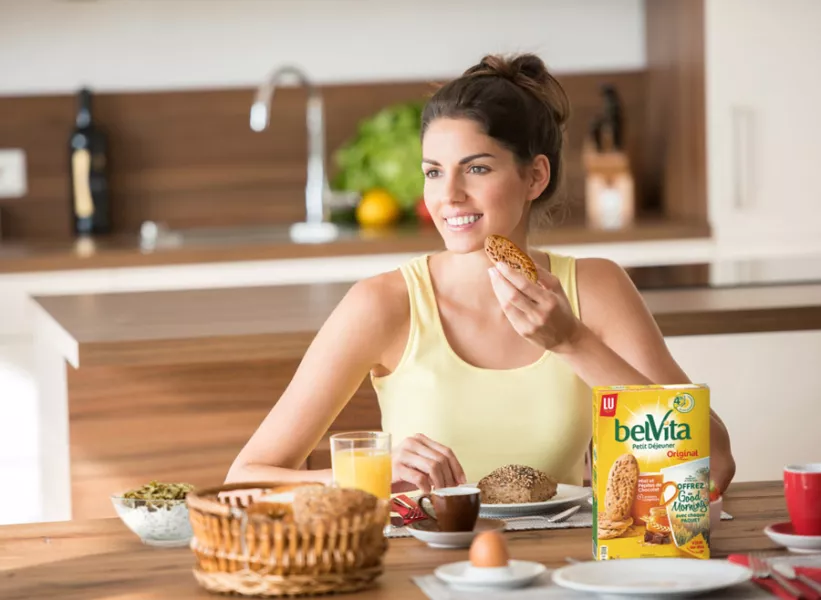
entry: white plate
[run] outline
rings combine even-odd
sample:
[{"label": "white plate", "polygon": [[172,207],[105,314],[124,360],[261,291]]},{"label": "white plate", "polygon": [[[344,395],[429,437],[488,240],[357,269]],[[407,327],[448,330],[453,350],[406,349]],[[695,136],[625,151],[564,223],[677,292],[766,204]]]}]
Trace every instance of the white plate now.
[{"label": "white plate", "polygon": [[473,531],[465,532],[440,532],[435,522],[429,519],[413,522],[406,526],[408,533],[433,548],[466,548],[470,546],[474,537],[480,533],[488,531],[504,531],[505,521],[479,518]]},{"label": "white plate", "polygon": [[559,568],[552,573],[552,580],[557,585],[578,591],[595,593],[613,598],[665,598],[692,595],[722,589],[751,580],[752,573],[748,568],[725,561],[676,558],[650,558],[646,559],[622,559],[603,561],[587,561]]},{"label": "white plate", "polygon": [[586,487],[558,483],[556,496],[546,501],[530,503],[498,504],[482,504],[480,508],[480,517],[497,518],[534,515],[550,512],[559,507],[584,501],[591,493],[591,489]]},{"label": "white plate", "polygon": [[771,540],[780,545],[795,553],[821,553],[821,536],[806,536],[795,534],[791,522],[783,522],[767,526],[764,530],[765,533]]},{"label": "white plate", "polygon": [[483,577],[472,568],[469,561],[456,562],[440,566],[433,572],[437,577],[455,589],[466,591],[477,591],[493,589],[514,589],[524,587],[530,584],[541,575],[546,572],[546,567],[540,563],[525,561],[509,560],[509,575],[496,577]]}]

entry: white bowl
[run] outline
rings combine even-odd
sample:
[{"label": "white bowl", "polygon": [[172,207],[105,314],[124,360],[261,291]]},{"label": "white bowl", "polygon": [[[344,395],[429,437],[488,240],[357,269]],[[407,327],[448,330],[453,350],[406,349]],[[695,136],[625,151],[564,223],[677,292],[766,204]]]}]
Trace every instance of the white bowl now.
[{"label": "white bowl", "polygon": [[175,500],[146,500],[125,498],[120,495],[112,495],[111,500],[120,519],[147,545],[163,547],[181,547],[188,546],[193,536],[193,532],[189,518],[188,508],[185,499]]}]

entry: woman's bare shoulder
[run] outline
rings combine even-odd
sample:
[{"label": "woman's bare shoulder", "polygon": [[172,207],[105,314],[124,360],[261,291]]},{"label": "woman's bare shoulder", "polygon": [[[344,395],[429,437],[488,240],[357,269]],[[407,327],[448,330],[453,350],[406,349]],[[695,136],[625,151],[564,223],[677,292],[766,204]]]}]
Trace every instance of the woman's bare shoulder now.
[{"label": "woman's bare shoulder", "polygon": [[622,267],[612,260],[604,258],[575,258],[576,268],[577,282],[590,286],[598,286],[607,283],[611,283],[625,277],[629,279],[628,275]]},{"label": "woman's bare shoulder", "polygon": [[618,313],[623,309],[643,303],[640,295],[626,271],[619,265],[611,260],[603,258],[581,258],[576,260],[576,273],[577,289],[582,320],[593,324],[606,322],[608,318]]},{"label": "woman's bare shoulder", "polygon": [[396,269],[357,281],[349,290],[338,308],[347,315],[361,319],[368,325],[387,332],[393,331],[409,319],[410,312],[407,286],[400,270]]}]

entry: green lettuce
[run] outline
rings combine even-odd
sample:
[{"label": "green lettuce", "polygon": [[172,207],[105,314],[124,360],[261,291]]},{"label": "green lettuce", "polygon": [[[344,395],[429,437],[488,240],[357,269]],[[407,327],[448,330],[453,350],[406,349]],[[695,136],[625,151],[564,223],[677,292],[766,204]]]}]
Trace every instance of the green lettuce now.
[{"label": "green lettuce", "polygon": [[420,135],[422,102],[408,102],[390,106],[361,121],[354,136],[334,153],[334,161],[338,171],[332,183],[335,189],[364,193],[373,188],[384,188],[395,197],[404,210],[411,209],[423,193],[424,179],[421,169],[421,146]]}]

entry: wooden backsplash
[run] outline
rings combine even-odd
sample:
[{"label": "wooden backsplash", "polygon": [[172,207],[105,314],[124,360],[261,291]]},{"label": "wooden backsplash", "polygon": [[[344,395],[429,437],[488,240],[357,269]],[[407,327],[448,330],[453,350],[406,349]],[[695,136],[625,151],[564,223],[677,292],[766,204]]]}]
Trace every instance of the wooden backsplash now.
[{"label": "wooden backsplash", "polygon": [[[239,89],[101,94],[94,97],[94,118],[109,134],[113,224],[115,233],[135,232],[144,220],[164,221],[172,227],[219,226],[291,222],[304,219],[304,191],[307,147],[304,90],[292,87],[278,90],[273,101],[269,129],[259,134],[249,128],[249,115],[254,89]],[[29,195],[25,198],[0,200],[4,239],[58,239],[70,237],[68,165],[68,136],[74,122],[75,101],[73,95],[27,97],[0,97],[0,148],[23,148],[27,154]],[[617,86],[624,104],[628,149],[637,177],[637,190],[642,206],[657,205],[659,198],[642,198],[643,181],[658,179],[660,174],[646,172],[656,164],[641,157],[641,148],[646,147],[644,71],[559,76],[572,102],[573,114],[568,131],[565,190],[576,203],[583,199],[582,140],[592,120],[601,109],[600,86],[606,82]],[[323,86],[325,104],[328,165],[332,174],[332,152],[354,133],[359,120],[392,103],[428,97],[433,88],[426,82]]]}]

